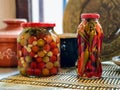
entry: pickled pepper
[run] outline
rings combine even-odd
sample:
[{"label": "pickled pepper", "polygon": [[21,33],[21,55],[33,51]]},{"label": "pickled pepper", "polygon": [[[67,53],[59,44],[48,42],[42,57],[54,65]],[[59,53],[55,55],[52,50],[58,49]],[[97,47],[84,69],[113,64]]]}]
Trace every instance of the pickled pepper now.
[{"label": "pickled pepper", "polygon": [[90,13],[86,13],[81,15],[82,21],[78,27],[77,33],[78,35],[78,62],[77,66],[78,64],[78,76],[83,77],[90,77],[88,78],[95,77],[101,77],[102,71],[101,60],[100,56],[102,45],[103,36],[103,32],[101,27],[98,21],[98,20],[100,16],[99,14]]}]

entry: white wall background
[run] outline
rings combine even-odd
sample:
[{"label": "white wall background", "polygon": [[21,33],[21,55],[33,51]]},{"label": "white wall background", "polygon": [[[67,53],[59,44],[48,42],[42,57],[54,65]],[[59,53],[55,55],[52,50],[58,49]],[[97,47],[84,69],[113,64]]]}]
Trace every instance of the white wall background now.
[{"label": "white wall background", "polygon": [[43,0],[44,2],[43,1],[44,5],[44,22],[56,23],[56,27],[53,29],[57,32],[56,33],[60,34],[63,33],[63,28],[62,24],[63,18],[63,0]]},{"label": "white wall background", "polygon": [[[55,23],[56,25],[54,29],[56,32],[57,33],[59,34],[63,33],[63,24],[62,26],[63,18],[63,0],[43,0],[43,10],[44,20],[43,21],[47,23]],[[39,20],[39,12],[38,14],[39,9],[38,2],[40,0],[32,0],[32,7],[33,5],[32,11],[32,15],[33,17],[32,18],[33,22],[38,22]]]},{"label": "white wall background", "polygon": [[34,22],[39,22],[39,0],[32,0],[32,17],[33,15],[32,20]]},{"label": "white wall background", "polygon": [[[62,26],[63,20],[63,0],[43,0],[44,6],[43,4],[44,8],[44,22],[55,23],[56,23],[56,27],[54,28],[57,33],[59,34],[63,33],[63,24]],[[0,28],[2,28],[5,24],[1,21],[3,21],[3,19],[11,18],[15,18],[16,17],[16,13],[15,0],[0,0]],[[34,22],[38,21],[39,16],[38,12],[35,13],[36,12],[32,12],[34,13],[33,15],[34,20],[33,20]],[[38,0],[32,0],[34,4],[33,7],[34,5],[34,9],[33,11],[38,11],[37,7],[38,8],[37,4]]]},{"label": "white wall background", "polygon": [[1,21],[3,21],[3,19],[11,18],[15,18],[16,16],[16,15],[15,11],[16,13],[15,0],[0,0],[0,28],[4,27],[5,24]]}]

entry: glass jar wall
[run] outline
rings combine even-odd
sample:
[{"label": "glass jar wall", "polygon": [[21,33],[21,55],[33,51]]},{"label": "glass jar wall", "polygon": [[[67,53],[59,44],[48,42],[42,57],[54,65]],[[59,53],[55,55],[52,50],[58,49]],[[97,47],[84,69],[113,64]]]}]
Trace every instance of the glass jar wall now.
[{"label": "glass jar wall", "polygon": [[21,33],[17,39],[17,48],[18,64],[18,68],[21,74],[27,76],[48,76],[57,74],[59,71],[60,64],[59,57],[60,52],[59,49],[59,38],[55,32],[54,29],[55,24],[45,23],[23,23],[22,25],[24,29],[22,33]]},{"label": "glass jar wall", "polygon": [[78,70],[78,75],[81,77],[90,77],[88,78],[97,77],[101,77],[102,72],[101,59],[100,57],[102,45],[103,34],[103,30],[102,30],[101,26],[98,21],[99,17],[100,17],[99,14],[90,13],[86,13],[81,15],[82,21],[78,27],[77,34],[78,34],[77,39],[78,37],[78,67],[77,72]]}]

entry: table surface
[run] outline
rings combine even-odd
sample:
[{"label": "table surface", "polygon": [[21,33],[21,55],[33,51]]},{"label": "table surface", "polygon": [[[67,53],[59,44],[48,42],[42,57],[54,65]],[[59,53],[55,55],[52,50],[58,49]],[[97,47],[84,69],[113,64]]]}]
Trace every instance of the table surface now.
[{"label": "table surface", "polygon": [[25,86],[21,84],[17,84],[19,85],[15,84],[17,85],[11,83],[1,82],[1,80],[2,80],[11,76],[13,76],[17,74],[19,74],[19,72],[17,68],[0,68],[0,86],[0,90],[72,90],[70,89],[63,88],[61,87],[62,88],[58,87],[52,87],[42,86],[36,87],[38,86],[25,85]]},{"label": "table surface", "polygon": [[98,79],[93,79],[77,78],[77,74],[75,68],[75,67],[68,68],[64,69],[61,69],[59,74],[54,76],[47,77],[33,78],[26,77],[19,75],[19,72],[17,68],[0,68],[0,90],[34,90],[32,89],[39,90],[71,90],[75,89],[82,90],[120,90],[120,67],[111,62],[107,61],[109,62],[103,62],[103,71],[102,78]]}]

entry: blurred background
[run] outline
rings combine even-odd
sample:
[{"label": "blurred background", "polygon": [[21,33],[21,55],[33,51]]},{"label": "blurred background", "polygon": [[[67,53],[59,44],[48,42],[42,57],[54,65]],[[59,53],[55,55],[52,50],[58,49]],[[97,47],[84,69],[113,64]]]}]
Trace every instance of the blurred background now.
[{"label": "blurred background", "polygon": [[62,30],[63,26],[62,24],[63,18],[63,13],[65,8],[68,1],[69,0],[0,0],[0,28],[4,27],[3,19],[16,18],[23,18],[27,19],[27,21],[41,22],[45,22],[56,23],[55,31],[59,34],[63,33],[63,28]]},{"label": "blurred background", "polygon": [[110,60],[112,56],[120,55],[120,13],[120,0],[78,0],[0,0],[0,28],[4,27],[5,25],[2,21],[4,20],[2,19],[13,18],[24,18],[28,20],[26,21],[33,22],[45,22],[56,23],[56,26],[54,30],[59,34],[68,33],[76,33],[77,27],[79,25],[80,21],[80,17],[81,13],[99,13],[101,17],[100,18],[100,22],[103,28],[104,34],[103,48],[102,52],[103,60]]}]

